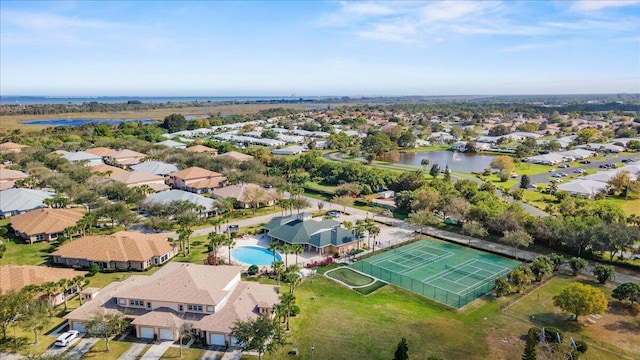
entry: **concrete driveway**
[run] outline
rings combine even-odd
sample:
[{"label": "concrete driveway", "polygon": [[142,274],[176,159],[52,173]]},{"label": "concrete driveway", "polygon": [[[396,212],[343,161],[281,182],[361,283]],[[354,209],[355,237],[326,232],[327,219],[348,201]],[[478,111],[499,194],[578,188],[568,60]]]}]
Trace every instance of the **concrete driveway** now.
[{"label": "concrete driveway", "polygon": [[173,341],[158,341],[150,347],[148,351],[139,359],[143,360],[158,360],[167,350],[173,343]]},{"label": "concrete driveway", "polygon": [[150,340],[145,339],[141,339],[134,342],[133,342],[129,349],[128,349],[117,359],[122,360],[136,360],[145,348],[150,341]]},{"label": "concrete driveway", "polygon": [[79,359],[95,345],[100,339],[98,338],[89,338],[87,339],[83,339],[74,347],[67,354],[70,359]]}]

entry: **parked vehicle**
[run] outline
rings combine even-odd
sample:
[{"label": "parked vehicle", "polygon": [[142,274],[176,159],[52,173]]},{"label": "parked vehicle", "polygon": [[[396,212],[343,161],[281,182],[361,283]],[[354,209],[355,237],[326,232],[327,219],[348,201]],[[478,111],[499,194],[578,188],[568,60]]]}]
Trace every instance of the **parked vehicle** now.
[{"label": "parked vehicle", "polygon": [[70,330],[62,334],[56,339],[55,346],[61,347],[65,347],[69,345],[73,340],[79,337],[79,331],[74,330]]},{"label": "parked vehicle", "polygon": [[588,160],[583,160],[579,163],[585,164],[589,164],[592,162]]},{"label": "parked vehicle", "polygon": [[586,170],[581,168],[577,168],[579,169],[576,169],[572,172],[580,174],[586,173]]},{"label": "parked vehicle", "polygon": [[557,167],[559,168],[568,168],[571,166],[567,164],[562,164]]},{"label": "parked vehicle", "polygon": [[336,211],[330,211],[326,213],[328,214],[327,215],[332,217],[335,218],[339,218],[340,216],[340,212]]}]

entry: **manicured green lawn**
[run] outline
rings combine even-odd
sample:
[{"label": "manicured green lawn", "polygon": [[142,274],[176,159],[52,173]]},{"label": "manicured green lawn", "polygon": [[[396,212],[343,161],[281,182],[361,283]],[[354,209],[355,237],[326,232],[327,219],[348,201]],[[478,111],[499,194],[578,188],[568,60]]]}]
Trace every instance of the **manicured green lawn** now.
[{"label": "manicured green lawn", "polygon": [[200,349],[188,348],[183,348],[183,355],[184,356],[180,357],[180,349],[178,348],[170,347],[161,357],[160,359],[176,359],[195,360],[200,359],[204,351]]},{"label": "manicured green lawn", "polygon": [[[505,309],[505,313],[516,317],[538,327],[547,326],[556,327],[565,333],[566,337],[583,340],[592,345],[582,359],[618,358],[608,351],[596,348],[599,347],[634,358],[632,354],[640,354],[640,341],[637,341],[640,333],[640,320],[637,316],[640,305],[634,311],[612,299],[610,295],[614,285],[605,286],[593,281],[593,278],[581,277],[573,277],[560,275],[533,291]],[[579,317],[578,322],[567,320],[569,314],[565,313],[553,304],[553,296],[557,295],[568,285],[577,281],[601,289],[610,301],[610,309],[594,324],[588,323],[588,316]]]},{"label": "manicured green lawn", "polygon": [[16,265],[43,265],[48,261],[49,253],[52,249],[53,245],[51,243],[39,242],[32,244],[26,244],[19,242],[15,242],[11,240],[6,240],[6,251],[0,261],[0,265],[7,265],[11,264]]},{"label": "manicured green lawn", "polygon": [[341,267],[327,273],[325,274],[330,277],[341,281],[348,285],[353,286],[363,286],[372,283],[374,279],[370,277],[361,274],[346,267]]},{"label": "manicured green lawn", "polygon": [[106,345],[105,340],[101,339],[81,358],[83,359],[110,360],[117,360],[126,350],[130,348],[131,343],[127,342],[113,341],[115,340],[110,341],[110,351],[106,353]]}]

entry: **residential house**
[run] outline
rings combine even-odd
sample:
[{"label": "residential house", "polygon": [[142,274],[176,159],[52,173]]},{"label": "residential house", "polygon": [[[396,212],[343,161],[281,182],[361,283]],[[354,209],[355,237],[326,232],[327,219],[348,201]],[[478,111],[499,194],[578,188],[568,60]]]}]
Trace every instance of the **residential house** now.
[{"label": "residential house", "polygon": [[128,231],[122,231],[111,235],[105,235],[85,236],[60,246],[55,252],[51,253],[52,260],[54,264],[85,268],[89,267],[95,263],[99,265],[101,269],[113,269],[144,270],[152,266],[158,266],[168,261],[178,253],[175,245],[169,242],[167,234],[146,234]]},{"label": "residential house", "polygon": [[172,140],[169,139],[161,142],[159,142],[155,145],[161,145],[176,149],[186,149],[186,144]]},{"label": "residential house", "polygon": [[116,151],[116,150],[110,148],[102,147],[98,147],[94,148],[86,149],[85,152],[91,154],[96,155],[102,158],[107,157],[117,152]]},{"label": "residential house", "polygon": [[65,316],[69,323],[69,328],[85,332],[85,324],[96,312],[111,313],[119,313],[132,320],[136,337],[145,339],[178,340],[179,330],[186,321],[192,323],[194,332],[206,345],[227,346],[237,346],[237,340],[231,336],[231,330],[237,320],[254,319],[262,315],[270,315],[279,299],[276,286],[241,281],[242,266],[211,266],[172,262],[165,265],[151,276],[134,275],[121,282],[114,282],[99,291],[94,298]]},{"label": "residential house", "polygon": [[214,189],[223,186],[226,181],[226,177],[222,174],[198,167],[192,167],[169,174],[169,182],[174,188],[181,189],[198,194],[203,193],[210,193]]},{"label": "residential house", "polygon": [[56,193],[48,191],[19,188],[13,188],[1,191],[0,192],[0,216],[5,218],[23,213],[32,210],[45,207],[44,200],[47,199],[57,197]]},{"label": "residential house", "polygon": [[196,153],[210,153],[214,155],[218,153],[217,149],[212,148],[202,145],[194,145],[185,149],[186,151]]},{"label": "residential house", "polygon": [[579,196],[587,198],[592,199],[599,193],[607,190],[608,186],[606,182],[597,181],[589,179],[583,178],[578,178],[578,179],[562,184],[558,185],[557,188],[558,191],[567,191],[570,195],[575,196]]},{"label": "residential house", "polygon": [[254,157],[250,155],[245,154],[234,151],[232,151],[225,153],[216,155],[216,157],[228,157],[240,162],[249,161],[254,159]]},{"label": "residential house", "polygon": [[[0,295],[10,290],[19,291],[26,286],[31,285],[39,286],[50,281],[56,283],[64,279],[72,279],[78,276],[84,276],[87,272],[82,272],[71,269],[57,268],[53,268],[44,266],[22,265],[5,265],[0,267]],[[65,298],[71,296],[80,289],[76,286],[71,288],[66,292],[57,290],[49,300],[54,306],[63,303]]]},{"label": "residential house", "polygon": [[5,142],[1,144],[0,145],[0,153],[8,153],[12,152],[17,153],[21,152],[24,149],[29,147],[29,146],[16,143],[12,142]]},{"label": "residential house", "polygon": [[220,188],[215,189],[210,193],[214,198],[218,199],[235,198],[240,208],[250,208],[252,202],[257,202],[261,206],[271,206],[275,205],[277,197],[277,193],[275,189],[271,188],[267,189],[251,183],[244,183],[242,184],[230,185]]},{"label": "residential house", "polygon": [[295,146],[290,146],[278,149],[275,149],[271,150],[271,153],[277,155],[295,155],[300,154],[308,149],[305,148],[305,147],[297,145],[293,145]]},{"label": "residential house", "polygon": [[157,192],[169,190],[169,186],[165,184],[165,177],[141,171],[132,171],[117,175],[112,175],[109,179],[109,181],[124,183],[128,187],[138,187],[147,186]]},{"label": "residential house", "polygon": [[312,219],[310,215],[304,213],[295,215],[276,217],[262,227],[270,238],[271,241],[277,241],[289,244],[297,244],[302,245],[307,251],[315,251],[321,254],[336,253],[342,254],[358,247],[358,241],[351,231],[341,227],[339,222],[329,219],[324,219],[320,220]]},{"label": "residential house", "polygon": [[26,179],[28,175],[20,171],[15,170],[7,169],[3,167],[0,167],[0,191],[9,189],[14,187],[17,180]]},{"label": "residential house", "polygon": [[82,151],[70,152],[64,152],[58,151],[57,153],[61,154],[61,157],[65,159],[70,162],[81,162],[90,167],[103,164],[103,161],[101,157],[93,154]]},{"label": "residential house", "polygon": [[103,164],[99,165],[97,165],[90,168],[90,172],[96,175],[109,177],[113,176],[127,173],[127,171],[121,168],[109,165]]},{"label": "residential house", "polygon": [[200,213],[200,217],[206,217],[210,216],[216,212],[215,202],[213,199],[181,190],[173,189],[171,190],[162,192],[151,195],[144,201],[150,204],[160,204],[167,205],[176,201],[187,201],[203,209]]},{"label": "residential house", "polygon": [[105,156],[105,162],[111,165],[123,168],[125,168],[141,163],[147,155],[132,150],[126,149],[121,149],[109,154],[110,155]]},{"label": "residential house", "polygon": [[[77,222],[84,217],[85,211],[83,208],[71,208],[67,209],[47,208],[42,208],[27,212],[11,217],[10,223],[16,235],[28,240],[31,244],[37,241],[48,241],[57,240],[59,236],[68,228],[76,226]],[[72,232],[74,236],[78,230]]]},{"label": "residential house", "polygon": [[146,161],[139,164],[131,166],[131,170],[140,171],[161,176],[166,176],[173,172],[175,172],[179,170],[177,166],[167,163],[159,161]]}]

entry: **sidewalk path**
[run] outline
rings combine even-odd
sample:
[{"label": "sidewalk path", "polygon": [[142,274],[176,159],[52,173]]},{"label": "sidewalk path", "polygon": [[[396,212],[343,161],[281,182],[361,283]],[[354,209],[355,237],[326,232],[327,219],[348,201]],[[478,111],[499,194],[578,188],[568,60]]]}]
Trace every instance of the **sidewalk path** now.
[{"label": "sidewalk path", "polygon": [[242,357],[242,352],[240,349],[236,348],[229,348],[224,354],[221,360],[240,360]]},{"label": "sidewalk path", "polygon": [[200,359],[201,360],[219,360],[223,357],[224,351],[219,351],[211,349],[204,351]]}]

